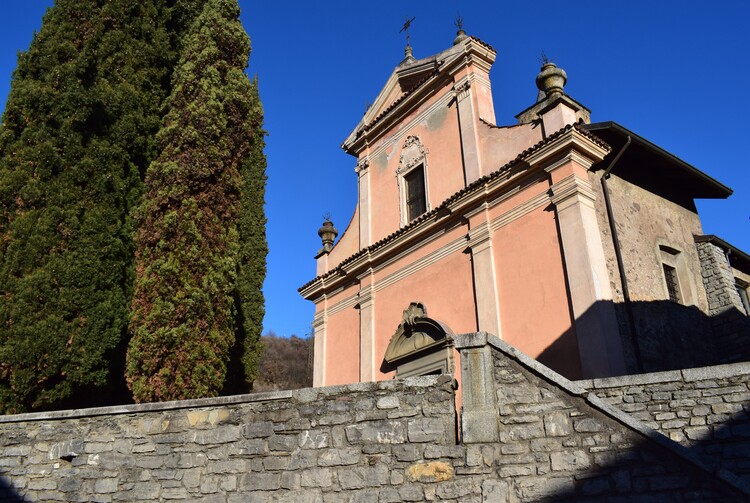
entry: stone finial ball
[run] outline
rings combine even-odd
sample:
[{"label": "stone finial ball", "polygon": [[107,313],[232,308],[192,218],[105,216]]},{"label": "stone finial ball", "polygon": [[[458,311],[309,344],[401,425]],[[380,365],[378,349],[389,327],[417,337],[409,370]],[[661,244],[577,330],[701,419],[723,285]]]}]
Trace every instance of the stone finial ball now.
[{"label": "stone finial ball", "polygon": [[536,78],[536,84],[539,90],[545,93],[548,97],[554,94],[563,94],[563,89],[567,81],[567,73],[562,69],[557,67],[554,63],[548,62],[543,65],[540,72]]}]

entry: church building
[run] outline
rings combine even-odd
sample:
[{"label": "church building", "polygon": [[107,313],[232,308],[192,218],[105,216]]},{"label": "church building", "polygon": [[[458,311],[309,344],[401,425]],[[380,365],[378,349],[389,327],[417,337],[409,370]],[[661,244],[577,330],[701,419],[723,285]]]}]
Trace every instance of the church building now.
[{"label": "church building", "polygon": [[431,57],[415,60],[409,47],[370,108],[341,147],[356,158],[358,201],[352,217],[341,236],[330,220],[323,223],[315,278],[300,288],[301,295],[314,303],[314,386],[321,386],[435,373],[458,374],[458,354],[452,346],[452,335],[479,331],[491,333],[570,379],[601,377],[699,366],[747,359],[750,354],[747,289],[750,282],[750,256],[717,237],[704,235],[694,201],[699,198],[728,198],[731,189],[616,122],[591,122],[589,109],[565,93],[566,72],[547,61],[536,78],[539,99],[517,115],[515,125],[497,125],[489,75],[497,53],[492,47],[460,30],[451,47]]}]

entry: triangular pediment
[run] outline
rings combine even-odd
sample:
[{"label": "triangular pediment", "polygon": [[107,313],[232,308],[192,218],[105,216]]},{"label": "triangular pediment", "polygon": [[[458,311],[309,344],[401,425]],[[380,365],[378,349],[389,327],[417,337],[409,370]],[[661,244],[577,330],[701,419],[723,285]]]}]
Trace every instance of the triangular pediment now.
[{"label": "triangular pediment", "polygon": [[438,54],[418,60],[404,62],[394,69],[379,94],[358,124],[341,146],[346,150],[351,145],[365,128],[394,111],[395,107],[416,90],[425,86],[433,79],[437,79],[440,71],[449,62],[458,58],[464,51],[463,46],[454,46]]}]

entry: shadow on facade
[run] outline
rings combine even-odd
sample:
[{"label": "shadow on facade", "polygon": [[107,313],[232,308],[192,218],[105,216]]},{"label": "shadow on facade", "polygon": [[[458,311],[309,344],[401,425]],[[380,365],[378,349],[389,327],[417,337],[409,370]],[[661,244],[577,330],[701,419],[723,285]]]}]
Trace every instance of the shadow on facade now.
[{"label": "shadow on facade", "polygon": [[[674,370],[750,360],[750,318],[733,308],[714,316],[708,316],[694,306],[686,306],[669,301],[631,302],[627,305],[610,301],[599,301],[576,320],[576,326],[587,325],[601,311],[615,309],[626,366],[627,374]],[[573,379],[580,378],[570,371],[570,359],[577,357],[578,343],[575,334],[575,328],[571,327],[537,357],[538,361],[567,377]]]}]

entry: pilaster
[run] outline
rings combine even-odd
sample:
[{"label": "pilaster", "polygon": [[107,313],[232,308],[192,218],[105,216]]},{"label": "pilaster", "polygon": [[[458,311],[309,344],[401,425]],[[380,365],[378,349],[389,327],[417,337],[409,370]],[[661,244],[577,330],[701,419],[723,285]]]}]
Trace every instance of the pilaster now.
[{"label": "pilaster", "polygon": [[314,351],[313,374],[313,387],[320,387],[325,385],[326,366],[326,336],[327,314],[325,310],[315,314],[312,325],[314,337]]},{"label": "pilaster", "polygon": [[583,375],[586,378],[619,375],[625,372],[624,359],[601,238],[601,234],[596,217],[594,202],[596,197],[590,182],[578,173],[586,173],[580,166],[571,173],[551,186],[551,201],[555,205],[567,277]]},{"label": "pilaster", "polygon": [[375,290],[373,284],[362,287],[358,295],[358,304],[360,315],[360,382],[367,382],[374,381],[376,376],[375,355]]},{"label": "pilaster", "polygon": [[477,128],[479,121],[478,111],[473,98],[471,89],[472,83],[468,77],[464,77],[457,82],[454,87],[459,120],[459,128],[461,139],[462,154],[465,176],[465,182],[467,185],[478,179],[482,176],[481,169],[480,148]]},{"label": "pilaster", "polygon": [[499,299],[497,287],[497,278],[492,243],[492,232],[489,221],[485,221],[469,231],[469,245],[472,254],[474,283],[478,326],[478,330],[490,333],[501,338],[501,329],[499,309]]},{"label": "pilaster", "polygon": [[355,168],[358,178],[359,232],[359,249],[365,248],[371,244],[371,227],[370,204],[370,158],[366,156],[359,160]]},{"label": "pilaster", "polygon": [[460,353],[462,401],[461,424],[463,443],[482,443],[495,442],[499,441],[498,415],[495,397],[494,370],[493,359],[491,349],[487,342],[487,333],[480,332],[460,335],[454,338],[456,348]]}]

